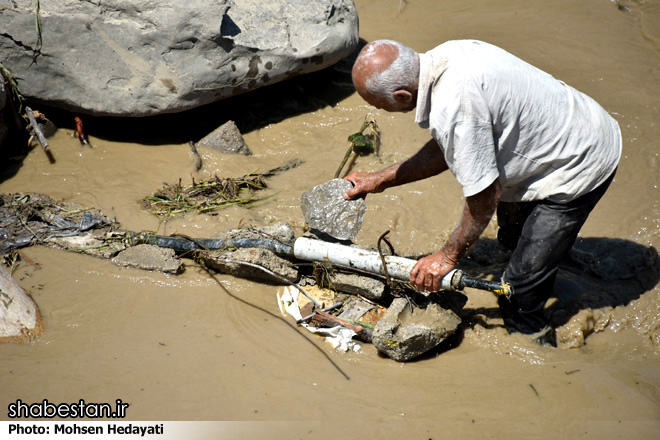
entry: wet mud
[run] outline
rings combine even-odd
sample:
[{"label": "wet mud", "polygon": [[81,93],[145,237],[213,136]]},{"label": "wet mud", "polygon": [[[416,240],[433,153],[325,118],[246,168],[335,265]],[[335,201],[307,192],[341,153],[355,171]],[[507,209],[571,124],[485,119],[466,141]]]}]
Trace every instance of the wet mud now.
[{"label": "wet mud", "polygon": [[[475,38],[499,45],[596,99],[618,120],[623,132],[623,155],[615,180],[583,228],[570,260],[563,263],[549,310],[557,327],[559,348],[541,347],[521,336],[506,334],[493,294],[467,288],[460,331],[431,352],[410,363],[394,362],[366,343],[361,352],[337,353],[316,336],[308,335],[280,313],[276,300],[277,287],[224,275],[209,275],[190,260],[180,276],[118,267],[108,260],[37,246],[20,250],[27,257],[14,270],[14,279],[31,294],[41,310],[45,332],[29,345],[1,345],[0,384],[5,405],[19,398],[27,402],[128,401],[127,417],[133,420],[210,420],[255,422],[250,433],[259,438],[337,438],[337,427],[378,438],[623,438],[655,439],[660,431],[660,295],[657,250],[660,246],[660,143],[660,5],[654,1],[623,1],[595,0],[456,2],[421,0],[357,0],[362,38],[366,41],[382,38],[399,40],[422,52],[448,39]],[[368,113],[375,117],[382,134],[380,157],[360,156],[350,159],[341,173],[376,170],[410,156],[428,139],[428,132],[414,125],[414,114],[391,114],[369,107],[351,89],[348,61],[327,71],[282,83],[185,114],[139,120],[85,119],[85,129],[93,148],[83,147],[74,136],[74,115],[51,112],[61,128],[50,141],[54,164],[38,146],[23,157],[6,158],[0,182],[0,193],[39,192],[56,199],[99,209],[128,230],[211,238],[216,232],[249,225],[262,226],[285,221],[300,235],[305,229],[300,194],[332,178],[348,147],[347,136],[357,131]],[[420,256],[441,248],[461,214],[463,199],[453,176],[444,175],[367,197],[363,226],[355,242],[373,246],[385,230],[398,254]],[[250,208],[231,206],[210,214],[188,214],[165,219],[142,210],[141,200],[167,183],[200,181],[214,177],[240,177],[257,170],[266,171],[296,158],[305,163],[269,179],[267,198]],[[204,167],[197,171],[188,143],[197,141],[230,118],[235,120],[254,156],[234,156],[199,148]],[[472,276],[497,277],[507,257],[494,246],[496,229],[493,222],[464,266]]]}]

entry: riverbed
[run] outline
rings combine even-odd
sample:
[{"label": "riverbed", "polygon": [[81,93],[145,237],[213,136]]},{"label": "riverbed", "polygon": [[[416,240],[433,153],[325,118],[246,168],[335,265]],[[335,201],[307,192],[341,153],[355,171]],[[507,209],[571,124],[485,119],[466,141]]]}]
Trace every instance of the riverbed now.
[{"label": "riverbed", "polygon": [[[617,275],[610,280],[618,291],[604,296],[613,300],[588,302],[563,324],[564,343],[557,348],[537,346],[519,335],[508,335],[501,325],[492,293],[467,290],[471,319],[451,343],[414,362],[396,363],[365,344],[360,352],[336,352],[324,341],[297,328],[292,319],[282,316],[275,300],[279,287],[220,275],[211,276],[187,259],[184,274],[170,275],[118,267],[108,261],[39,246],[20,251],[39,266],[23,261],[13,274],[21,286],[30,292],[41,310],[46,331],[29,345],[0,345],[0,388],[5,406],[19,398],[26,402],[114,402],[117,398],[129,403],[127,420],[194,420],[241,422],[218,427],[251,438],[334,438],[353,437],[425,439],[454,438],[618,438],[657,439],[660,432],[660,288],[648,278],[647,267],[630,266],[631,276]],[[220,230],[288,221],[300,235],[306,229],[299,205],[301,193],[332,178],[348,147],[347,136],[358,130],[367,114],[376,119],[384,140],[379,157],[363,156],[350,161],[344,171],[374,171],[408,157],[429,139],[429,133],[414,124],[414,114],[391,114],[369,107],[351,88],[347,62],[327,71],[292,80],[183,115],[133,121],[85,118],[92,148],[83,147],[73,136],[73,116],[59,115],[63,126],[51,140],[54,164],[39,147],[33,149],[0,184],[0,193],[39,192],[58,199],[98,208],[128,229],[211,237]],[[620,267],[624,247],[651,255],[660,245],[660,6],[655,0],[613,2],[608,0],[507,1],[357,0],[361,39],[395,39],[424,52],[449,39],[479,39],[498,45],[596,99],[621,124],[624,153],[614,182],[583,228],[579,239],[597,241]],[[458,183],[448,174],[369,196],[363,227],[355,242],[370,246],[385,230],[399,254],[419,255],[440,249],[460,216],[463,201]],[[235,206],[210,214],[163,219],[143,211],[140,201],[167,183],[238,176],[279,166],[296,158],[305,163],[268,180],[268,198],[250,209]],[[187,143],[229,119],[235,119],[254,155],[247,157],[200,150],[204,167],[197,172]],[[606,274],[576,272],[562,286],[569,290],[584,278],[596,297],[602,284],[588,283]],[[493,223],[483,236],[491,240],[497,231]]]}]

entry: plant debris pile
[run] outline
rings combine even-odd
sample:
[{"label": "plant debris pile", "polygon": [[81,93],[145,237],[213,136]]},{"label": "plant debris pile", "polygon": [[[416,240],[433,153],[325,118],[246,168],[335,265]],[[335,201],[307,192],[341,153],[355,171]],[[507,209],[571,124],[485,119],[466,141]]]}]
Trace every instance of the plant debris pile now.
[{"label": "plant debris pile", "polygon": [[293,159],[281,166],[272,169],[264,173],[251,173],[238,178],[221,178],[216,175],[211,179],[199,182],[192,181],[191,186],[183,186],[180,178],[178,183],[173,185],[165,183],[164,187],[153,194],[143,199],[143,207],[149,212],[157,215],[168,216],[183,214],[188,212],[205,213],[212,212],[226,206],[238,205],[246,207],[250,207],[255,203],[269,197],[255,197],[254,193],[268,188],[265,179],[299,166],[304,162],[298,159]]},{"label": "plant debris pile", "polygon": [[205,213],[214,211],[222,207],[234,205],[239,205],[247,207],[258,201],[265,199],[267,197],[255,197],[253,193],[267,188],[263,175],[247,175],[239,178],[227,178],[223,179],[216,176],[212,179],[199,182],[193,181],[190,186],[183,186],[180,179],[176,185],[167,184],[161,189],[152,195],[144,198],[144,207],[148,212],[158,215],[172,216],[189,212]]}]

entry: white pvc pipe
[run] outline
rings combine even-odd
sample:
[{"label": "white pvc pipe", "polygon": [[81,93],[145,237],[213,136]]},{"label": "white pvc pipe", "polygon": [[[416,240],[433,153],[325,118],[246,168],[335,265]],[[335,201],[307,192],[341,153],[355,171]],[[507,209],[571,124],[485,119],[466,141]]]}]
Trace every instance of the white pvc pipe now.
[{"label": "white pvc pipe", "polygon": [[[301,237],[296,240],[294,246],[294,256],[303,260],[321,262],[327,262],[334,264],[341,265],[366,271],[375,274],[385,275],[382,265],[381,257],[378,252],[370,251],[333,243]],[[394,256],[385,256],[386,265],[390,277],[402,281],[410,281],[410,273],[417,261],[415,260]]]}]

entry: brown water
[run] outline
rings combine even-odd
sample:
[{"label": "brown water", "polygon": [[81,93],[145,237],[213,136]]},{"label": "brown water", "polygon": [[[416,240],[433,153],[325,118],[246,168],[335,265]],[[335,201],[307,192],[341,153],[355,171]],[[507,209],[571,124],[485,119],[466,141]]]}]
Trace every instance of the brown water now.
[{"label": "brown water", "polygon": [[[499,328],[493,295],[471,290],[466,308],[474,311],[474,319],[450,348],[406,365],[381,357],[371,345],[359,353],[337,353],[319,339],[278,318],[275,287],[219,275],[214,280],[188,261],[185,274],[176,276],[119,268],[108,261],[36,246],[22,251],[41,268],[22,263],[14,277],[34,296],[44,318],[46,332],[32,344],[0,346],[0,394],[5,405],[19,398],[26,402],[129,401],[129,420],[198,420],[288,422],[251,424],[253,438],[324,438],[354,436],[377,438],[618,438],[657,439],[660,435],[660,289],[621,279],[616,286],[629,303],[612,307],[584,308],[560,329],[564,339],[559,349],[538,347]],[[371,112],[381,126],[384,140],[381,160],[360,156],[353,165],[354,170],[375,170],[413,154],[429,136],[413,122],[413,114],[388,114],[371,108],[344,87],[346,76],[336,72],[299,80],[194,113],[199,122],[166,117],[158,130],[140,132],[141,121],[90,122],[87,126],[94,149],[83,149],[65,128],[51,140],[56,163],[51,164],[39,148],[30,152],[15,175],[0,184],[0,192],[33,191],[100,209],[129,229],[207,237],[219,230],[288,220],[301,233],[300,193],[332,177],[347,147],[346,137],[358,129],[365,115]],[[499,45],[594,97],[621,123],[625,151],[614,183],[583,229],[581,238],[619,238],[640,246],[660,248],[660,4],[654,0],[620,2],[631,10],[623,13],[609,0],[506,1],[358,0],[362,39],[391,38],[424,52],[447,39],[478,38]],[[430,252],[440,247],[457,221],[462,205],[461,190],[449,174],[368,197],[368,212],[357,242],[371,245],[387,228],[396,250],[406,255]],[[226,178],[279,166],[294,157],[306,163],[269,181],[273,198],[255,209],[230,208],[215,216],[191,216],[164,222],[140,210],[139,200],[169,181],[209,178],[214,173]],[[233,111],[254,157],[226,156],[203,150],[204,168],[196,174],[185,138],[224,121]]]}]

